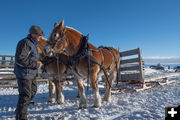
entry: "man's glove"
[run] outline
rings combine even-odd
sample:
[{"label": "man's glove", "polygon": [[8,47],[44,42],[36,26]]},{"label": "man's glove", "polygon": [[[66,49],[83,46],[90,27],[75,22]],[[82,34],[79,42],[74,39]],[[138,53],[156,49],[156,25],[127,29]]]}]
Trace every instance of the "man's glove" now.
[{"label": "man's glove", "polygon": [[37,67],[39,71],[41,69],[42,65],[43,65],[41,61],[37,61],[37,65],[39,67]]}]

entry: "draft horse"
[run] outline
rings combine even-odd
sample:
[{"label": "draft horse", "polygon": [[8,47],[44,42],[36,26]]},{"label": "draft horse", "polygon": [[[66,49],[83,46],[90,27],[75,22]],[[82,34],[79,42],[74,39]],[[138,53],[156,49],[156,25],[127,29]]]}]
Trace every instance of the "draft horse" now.
[{"label": "draft horse", "polygon": [[[40,55],[40,59],[43,64],[42,69],[43,74],[54,75],[60,74],[59,75],[54,77],[50,76],[45,76],[48,78],[49,86],[49,98],[48,102],[55,102],[57,99],[57,103],[60,104],[64,103],[64,95],[62,89],[62,85],[66,84],[66,82],[62,81],[63,74],[66,73],[70,73],[69,69],[68,71],[67,60],[68,55],[64,52],[58,55],[58,57],[51,57],[50,58],[44,55],[43,50],[43,48],[45,44],[47,41],[48,40],[44,38],[42,36],[40,40],[41,44],[38,48],[38,51]],[[51,80],[49,79],[52,78]],[[58,58],[58,61],[57,59]]]},{"label": "draft horse", "polygon": [[[89,69],[90,73],[89,75],[91,83],[91,86],[94,92],[94,107],[101,107],[101,97],[99,92],[98,83],[98,76],[104,76],[104,70],[108,74],[109,82],[107,78],[105,80],[106,92],[105,90],[104,100],[107,101],[111,101],[111,87],[116,78],[117,74],[119,70],[120,60],[119,51],[111,47],[104,48],[104,47],[98,48],[100,49],[97,48],[87,41],[87,37],[84,37],[81,33],[74,29],[69,27],[64,27],[64,19],[60,24],[56,23],[54,24],[54,28],[45,46],[44,47],[45,54],[49,56],[52,56],[57,53],[61,53],[64,49],[66,50],[69,56],[69,60],[71,64],[71,70],[74,75],[74,76],[77,81],[80,97],[79,108],[86,108],[87,106],[85,91],[83,84],[83,79],[87,79],[88,73],[88,61],[89,59],[90,67]],[[87,58],[89,57],[90,59]]]}]

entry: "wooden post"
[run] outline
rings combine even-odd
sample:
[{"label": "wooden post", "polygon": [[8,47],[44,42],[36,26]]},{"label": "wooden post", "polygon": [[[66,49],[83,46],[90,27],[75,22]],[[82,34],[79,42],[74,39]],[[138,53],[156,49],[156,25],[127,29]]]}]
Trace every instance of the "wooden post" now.
[{"label": "wooden post", "polygon": [[139,49],[138,59],[139,57],[139,64],[140,78],[140,82],[144,83],[143,84],[143,87],[145,82],[144,79],[143,66],[143,61],[141,55],[141,48],[137,48]]},{"label": "wooden post", "polygon": [[[121,80],[120,71],[120,65],[119,63],[119,68],[117,72],[116,81],[117,79],[116,83],[117,81],[116,86],[117,86],[119,81]],[[120,57],[120,46],[118,46],[118,49],[117,49]],[[121,56],[119,59],[121,60]]]},{"label": "wooden post", "polygon": [[13,57],[14,56],[11,56],[11,60],[9,65],[10,65],[12,68],[14,64]]},{"label": "wooden post", "polygon": [[3,57],[2,55],[2,63],[1,63],[3,67],[6,67],[6,61],[4,60],[6,60],[4,55]]},{"label": "wooden post", "polygon": [[120,61],[119,72],[118,70],[119,74],[119,81],[117,82],[122,82],[121,73],[121,69],[120,71],[121,67],[121,60],[122,58],[121,53],[119,48],[119,50]]}]

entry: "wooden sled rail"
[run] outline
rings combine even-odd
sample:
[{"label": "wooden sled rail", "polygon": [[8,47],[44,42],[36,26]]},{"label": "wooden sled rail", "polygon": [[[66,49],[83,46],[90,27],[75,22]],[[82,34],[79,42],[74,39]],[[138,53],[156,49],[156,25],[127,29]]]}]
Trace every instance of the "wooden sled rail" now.
[{"label": "wooden sled rail", "polygon": [[149,82],[160,79],[165,79],[166,78],[173,77],[180,76],[180,73],[169,73],[167,74],[159,75],[147,77],[146,75],[145,78],[145,82]]}]

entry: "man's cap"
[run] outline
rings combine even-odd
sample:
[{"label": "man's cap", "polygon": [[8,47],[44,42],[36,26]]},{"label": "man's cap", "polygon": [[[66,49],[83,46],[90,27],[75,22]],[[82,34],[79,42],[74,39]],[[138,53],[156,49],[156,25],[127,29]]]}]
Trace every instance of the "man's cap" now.
[{"label": "man's cap", "polygon": [[31,34],[35,34],[43,36],[45,36],[41,28],[38,26],[33,25],[33,26],[30,27],[29,32]]}]

